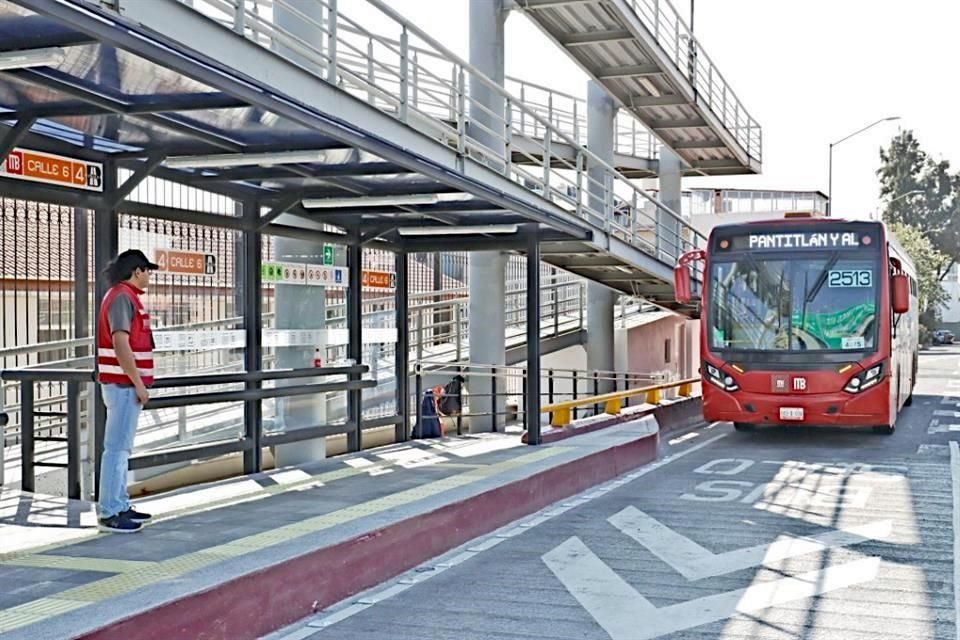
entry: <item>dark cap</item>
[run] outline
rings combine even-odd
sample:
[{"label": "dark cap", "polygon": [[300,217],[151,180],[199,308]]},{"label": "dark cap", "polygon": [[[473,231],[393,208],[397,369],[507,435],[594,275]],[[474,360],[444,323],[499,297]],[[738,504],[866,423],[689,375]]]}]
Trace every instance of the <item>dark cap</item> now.
[{"label": "dark cap", "polygon": [[104,271],[104,274],[111,283],[114,284],[127,280],[131,277],[136,269],[158,270],[159,266],[149,260],[142,251],[131,249],[121,253],[112,261],[107,266]]},{"label": "dark cap", "polygon": [[120,271],[133,270],[139,268],[143,269],[158,270],[159,266],[149,260],[141,250],[131,249],[119,254],[114,262]]}]

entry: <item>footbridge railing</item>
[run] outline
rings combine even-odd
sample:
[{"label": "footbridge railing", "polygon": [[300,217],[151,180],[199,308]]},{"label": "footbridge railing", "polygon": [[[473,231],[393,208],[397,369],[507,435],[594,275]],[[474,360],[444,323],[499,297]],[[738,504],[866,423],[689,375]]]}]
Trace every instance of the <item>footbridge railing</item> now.
[{"label": "footbridge railing", "polygon": [[[382,0],[366,0],[364,19],[350,17],[334,0],[316,0],[317,9],[308,15],[286,0],[275,0],[268,4],[254,0],[179,0],[198,13],[224,24],[252,41],[304,67],[321,79],[457,150],[461,159],[484,163],[507,178],[523,185],[600,232],[613,235],[671,266],[684,251],[704,246],[704,238],[678,214],[639,188],[534,107],[503,88],[399,14]],[[275,23],[274,15],[281,10],[298,20],[301,26],[318,34],[308,41]],[[396,33],[395,38],[368,30],[371,12],[377,14],[375,22]],[[480,87],[503,106],[492,107],[474,98]],[[436,104],[444,105],[446,116],[434,114]],[[553,148],[558,143],[573,152]]]}]

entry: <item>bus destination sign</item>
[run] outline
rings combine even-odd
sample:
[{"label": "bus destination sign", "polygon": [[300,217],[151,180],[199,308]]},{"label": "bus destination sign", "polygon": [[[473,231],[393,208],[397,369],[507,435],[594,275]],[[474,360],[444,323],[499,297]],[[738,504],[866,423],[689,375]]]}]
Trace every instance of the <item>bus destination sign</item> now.
[{"label": "bus destination sign", "polygon": [[872,240],[869,234],[847,231],[806,231],[798,232],[755,233],[732,237],[728,240],[720,239],[719,243],[720,249],[731,248],[737,250],[778,250],[855,249],[870,245]]}]

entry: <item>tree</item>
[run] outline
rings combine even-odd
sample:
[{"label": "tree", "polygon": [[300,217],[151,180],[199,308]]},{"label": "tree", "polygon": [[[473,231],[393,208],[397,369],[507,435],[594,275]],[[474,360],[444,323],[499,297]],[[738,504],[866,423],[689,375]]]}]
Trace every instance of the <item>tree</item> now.
[{"label": "tree", "polygon": [[[880,154],[882,164],[878,172],[881,185],[881,196],[889,201],[882,216],[886,222],[905,224],[920,230],[934,248],[950,258],[940,266],[937,276],[941,280],[953,264],[960,259],[960,176],[950,174],[949,161],[935,161],[920,146],[912,131],[907,130],[894,137],[887,149],[881,149]],[[916,195],[899,197],[912,191],[920,191]]]},{"label": "tree", "polygon": [[945,264],[952,263],[952,259],[935,248],[922,231],[915,227],[901,223],[892,223],[888,230],[894,234],[901,245],[913,261],[916,269],[921,322],[931,330],[938,320],[940,308],[948,301],[949,295],[942,285],[940,276]]}]

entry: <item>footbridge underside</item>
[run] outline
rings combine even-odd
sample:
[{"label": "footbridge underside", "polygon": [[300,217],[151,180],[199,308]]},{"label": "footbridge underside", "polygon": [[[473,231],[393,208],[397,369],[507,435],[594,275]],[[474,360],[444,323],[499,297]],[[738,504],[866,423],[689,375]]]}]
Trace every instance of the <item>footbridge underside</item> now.
[{"label": "footbridge underside", "polygon": [[759,173],[761,165],[761,127],[751,116],[668,0],[516,0],[516,5],[582,68],[653,132],[665,145],[676,151],[693,171],[700,175],[725,175]]},{"label": "footbridge underside", "polygon": [[[288,26],[248,11],[229,13],[225,3],[167,0],[119,0],[113,4],[80,0],[0,0],[0,53],[12,60],[0,70],[0,160],[34,150],[86,162],[87,180],[83,185],[13,176],[9,159],[0,178],[7,196],[99,210],[121,209],[131,213],[331,242],[354,243],[399,251],[476,250],[524,251],[539,242],[544,261],[630,294],[672,307],[672,266],[683,251],[703,245],[703,237],[609,166],[597,182],[598,159],[559,130],[538,137],[508,124],[518,109],[547,127],[551,124],[500,87],[506,110],[500,137],[480,142],[466,134],[471,125],[467,83],[490,82],[377,0],[370,0],[402,33],[401,44],[413,39],[449,58],[457,72],[450,80],[460,97],[452,124],[417,110],[408,98],[417,80],[428,74],[402,51],[379,52],[376,36],[357,37],[341,11]],[[148,175],[235,199],[244,210],[220,215],[183,206],[160,207],[137,202],[136,189]],[[368,52],[370,66],[388,57],[403,73],[389,86],[371,76],[361,77],[337,58],[346,50]],[[320,45],[307,45],[302,24],[325,32]],[[731,141],[721,162],[748,162]],[[126,181],[103,188],[114,170],[126,170]],[[564,142],[555,153],[550,140]],[[596,193],[609,194],[599,206]]]}]

